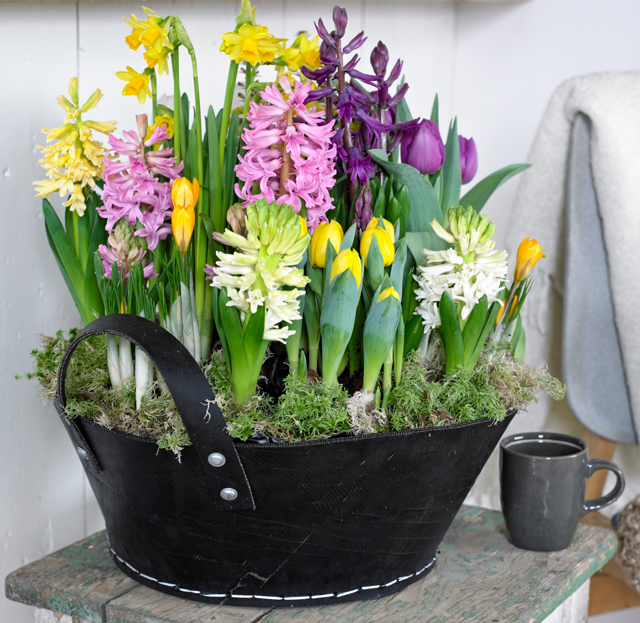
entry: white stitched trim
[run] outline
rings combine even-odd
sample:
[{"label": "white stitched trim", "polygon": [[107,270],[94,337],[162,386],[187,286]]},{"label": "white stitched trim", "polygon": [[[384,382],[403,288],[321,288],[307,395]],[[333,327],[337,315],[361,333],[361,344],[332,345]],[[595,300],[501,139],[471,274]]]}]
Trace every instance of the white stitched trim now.
[{"label": "white stitched trim", "polygon": [[344,592],[318,595],[294,596],[287,597],[259,595],[227,594],[216,594],[182,588],[172,583],[163,582],[145,574],[137,570],[118,555],[111,546],[107,538],[108,546],[113,556],[139,576],[145,579],[166,587],[175,588],[182,592],[196,594],[209,598],[261,599],[279,601],[295,601],[313,599],[334,598],[339,598],[353,594],[359,591],[363,591],[384,588],[419,575],[431,567],[436,562],[436,555],[432,560],[420,570],[410,575],[403,576],[385,584],[366,586]]}]

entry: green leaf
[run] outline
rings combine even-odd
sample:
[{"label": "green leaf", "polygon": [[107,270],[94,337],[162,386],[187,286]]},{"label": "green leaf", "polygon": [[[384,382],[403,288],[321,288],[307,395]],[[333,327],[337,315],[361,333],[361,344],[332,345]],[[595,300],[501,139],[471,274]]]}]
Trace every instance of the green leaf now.
[{"label": "green leaf", "polygon": [[422,232],[407,232],[405,238],[409,249],[418,267],[423,264],[423,258],[422,253],[423,249],[428,249],[433,251],[438,250],[443,250],[450,247],[448,243],[437,236],[429,225],[429,230]]},{"label": "green leaf", "polygon": [[463,332],[464,352],[464,358],[466,363],[471,358],[477,347],[480,336],[481,335],[487,319],[488,305],[487,295],[483,295],[473,308],[467,319]]},{"label": "green leaf", "polygon": [[185,28],[182,22],[179,18],[174,16],[173,21],[173,25],[179,42],[188,50],[190,54],[193,54],[194,47],[193,46]]},{"label": "green leaf", "polygon": [[[396,105],[395,110],[395,122],[398,123],[409,121],[414,118],[409,108],[405,95]],[[399,84],[397,91],[404,85],[404,76]]]},{"label": "green leaf", "polygon": [[480,212],[493,192],[502,184],[515,175],[532,166],[528,164],[514,164],[503,168],[489,175],[479,182],[461,198],[459,204],[464,207],[471,205],[476,212]]},{"label": "green leaf", "polygon": [[439,128],[439,103],[438,94],[436,93],[433,103],[430,118],[431,122],[432,120]]},{"label": "green leaf", "polygon": [[447,214],[449,207],[458,205],[460,196],[461,182],[460,154],[457,127],[457,119],[454,119],[449,129],[445,150],[445,159],[443,167],[442,180],[442,196],[441,200],[442,214],[442,222],[443,226],[447,227]]},{"label": "green leaf", "polygon": [[234,168],[237,160],[238,150],[238,132],[239,124],[238,113],[234,111],[230,118],[225,147],[225,151],[223,167],[223,181],[227,194],[226,198],[225,215],[226,217],[226,209],[234,203],[235,195],[235,184],[236,176]]},{"label": "green leaf", "polygon": [[306,264],[306,273],[310,280],[309,284],[308,284],[311,290],[320,297],[322,296],[323,287],[322,280],[322,269],[318,267],[314,267],[309,259]]},{"label": "green leaf", "polygon": [[420,316],[412,316],[405,325],[404,343],[403,356],[405,357],[413,350],[417,349],[421,341],[424,334],[423,327]]},{"label": "green leaf", "polygon": [[205,120],[207,131],[208,169],[210,190],[209,202],[209,215],[213,221],[215,227],[215,231],[223,232],[226,221],[226,207],[223,202],[221,174],[218,143],[219,143],[219,128],[216,116],[212,107],[210,106]]},{"label": "green leaf", "polygon": [[353,223],[349,228],[344,235],[343,239],[341,242],[339,249],[340,252],[346,249],[351,249],[353,245],[353,242],[355,238],[356,230],[356,223]]},{"label": "green leaf", "polygon": [[454,373],[458,367],[464,365],[464,346],[461,327],[459,322],[457,306],[451,297],[448,292],[444,292],[441,298],[439,307],[441,320],[441,325],[439,331],[443,344],[445,352],[445,373],[448,376]]},{"label": "green leaf", "polygon": [[390,273],[391,282],[395,290],[401,295],[403,291],[403,284],[404,270],[407,254],[407,246],[406,239],[402,238],[396,245],[395,254]]},{"label": "green leaf", "polygon": [[440,223],[442,219],[440,204],[434,190],[424,176],[415,168],[407,164],[386,162],[372,153],[373,160],[383,167],[388,174],[393,176],[398,183],[406,186],[410,198],[411,208],[407,225],[407,231],[420,232],[429,230],[429,224],[435,217]]},{"label": "green leaf", "polygon": [[524,362],[525,348],[526,344],[525,333],[520,315],[517,320],[516,328],[511,342],[511,351],[514,357],[515,358],[522,363]]}]

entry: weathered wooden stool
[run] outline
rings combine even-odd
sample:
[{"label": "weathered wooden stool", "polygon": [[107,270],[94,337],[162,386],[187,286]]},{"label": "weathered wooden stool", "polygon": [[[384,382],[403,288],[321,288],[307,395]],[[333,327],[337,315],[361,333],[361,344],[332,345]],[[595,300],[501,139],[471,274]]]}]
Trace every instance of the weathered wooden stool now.
[{"label": "weathered wooden stool", "polygon": [[138,584],[118,570],[112,562],[107,548],[105,532],[101,532],[13,572],[6,578],[6,594],[10,599],[36,607],[36,621],[75,623],[193,623],[209,621],[220,623],[290,623],[295,621],[345,623],[384,621],[390,623],[422,622],[429,623],[584,623],[587,619],[589,578],[613,556],[617,547],[615,533],[602,528],[580,525],[571,547],[564,551],[551,553],[530,552],[515,548],[507,540],[501,513],[473,507],[462,507],[442,545],[435,569],[422,580],[388,598],[314,608],[292,608],[278,609],[207,605],[168,596]]}]

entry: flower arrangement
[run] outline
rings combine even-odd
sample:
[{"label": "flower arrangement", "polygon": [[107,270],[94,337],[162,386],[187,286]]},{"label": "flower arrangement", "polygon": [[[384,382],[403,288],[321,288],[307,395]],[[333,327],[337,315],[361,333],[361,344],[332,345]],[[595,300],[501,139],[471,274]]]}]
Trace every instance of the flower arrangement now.
[{"label": "flower arrangement", "polygon": [[[428,119],[414,118],[408,106],[400,59],[390,68],[390,53],[381,41],[372,50],[368,70],[355,52],[366,43],[364,32],[348,38],[348,12],[336,6],[329,28],[321,18],[315,25],[317,36],[301,32],[290,45],[257,22],[250,0],[242,0],[234,31],[224,33],[221,51],[230,58],[223,109],[202,114],[196,53],[182,20],[144,8],[144,20],[132,15],[125,41],[133,51],[144,48],[142,72],[130,67],[116,74],[125,81],[123,92],[151,109],[136,116],[136,125],[117,136],[114,122],[84,121],[81,116],[100,102],[98,90],[80,107],[76,77],[69,83],[69,97],[58,98],[66,114],[63,126],[45,131],[48,145],[42,148],[47,179],[36,183],[51,247],[84,324],[104,314],[135,314],[156,322],[177,337],[206,371],[233,437],[292,441],[462,422],[484,417],[503,418],[507,409],[524,406],[540,387],[559,398],[563,388],[541,368],[533,371],[522,364],[525,336],[520,313],[532,283],[530,272],[543,254],[536,240],[522,241],[511,286],[507,279],[507,252],[494,249],[494,224],[481,211],[495,188],[528,166],[511,165],[491,174],[462,195],[462,185],[473,181],[479,164],[475,141],[459,136],[455,119],[441,139],[437,96]],[[67,415],[87,415],[108,426],[157,438],[161,446],[178,452],[189,441],[163,382],[145,354],[123,338],[108,336],[82,344],[68,389]],[[38,375],[50,396],[54,392],[55,368],[67,341],[61,333],[36,353]],[[181,90],[180,53],[191,57],[194,102]],[[173,108],[158,104],[157,84],[164,74],[173,81]],[[66,201],[63,222],[47,198],[55,191]],[[245,101],[235,110],[232,102],[240,86]],[[92,130],[108,135],[106,147],[93,138]]]}]

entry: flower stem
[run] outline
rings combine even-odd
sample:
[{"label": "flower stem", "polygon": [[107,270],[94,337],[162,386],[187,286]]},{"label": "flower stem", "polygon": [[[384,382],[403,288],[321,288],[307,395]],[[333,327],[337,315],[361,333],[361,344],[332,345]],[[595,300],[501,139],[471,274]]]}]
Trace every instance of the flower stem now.
[{"label": "flower stem", "polygon": [[171,54],[174,85],[174,136],[173,140],[174,146],[174,156],[178,165],[181,161],[181,97],[179,83],[179,47],[176,46]]},{"label": "flower stem", "polygon": [[[291,155],[283,146],[282,155],[283,162],[280,171],[280,183],[278,192],[278,196],[282,196],[287,192],[285,186],[286,181],[290,178],[291,172]],[[287,112],[287,125],[290,126],[293,124],[293,111],[290,107]]]},{"label": "flower stem", "polygon": [[152,126],[155,122],[155,120],[158,115],[157,90],[157,84],[156,73],[155,68],[151,68],[151,70],[149,74],[150,78],[152,95]]},{"label": "flower stem", "polygon": [[219,153],[221,172],[224,164],[224,155],[226,139],[230,116],[233,97],[236,84],[238,69],[238,64],[232,60],[230,64],[226,88],[224,104],[219,137]]}]

